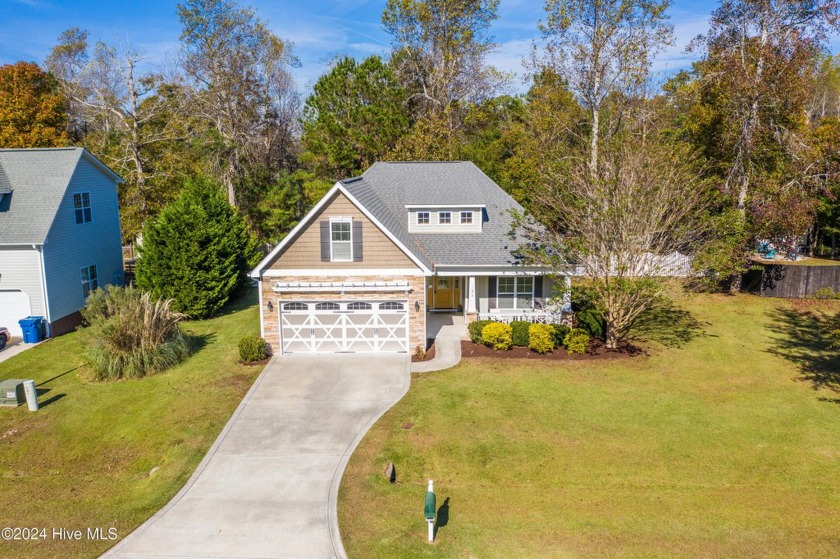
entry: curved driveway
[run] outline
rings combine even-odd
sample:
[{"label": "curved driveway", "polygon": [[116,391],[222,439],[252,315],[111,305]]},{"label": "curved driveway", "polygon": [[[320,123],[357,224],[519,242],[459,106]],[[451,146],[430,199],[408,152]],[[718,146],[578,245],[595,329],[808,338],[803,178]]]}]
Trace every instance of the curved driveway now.
[{"label": "curved driveway", "polygon": [[324,356],[284,356],[273,359],[262,373],[185,487],[160,511],[104,555],[111,558],[341,558],[346,556],[337,531],[336,506],[338,484],[351,453],[371,425],[407,392],[410,380],[409,359],[404,355],[343,354]]}]

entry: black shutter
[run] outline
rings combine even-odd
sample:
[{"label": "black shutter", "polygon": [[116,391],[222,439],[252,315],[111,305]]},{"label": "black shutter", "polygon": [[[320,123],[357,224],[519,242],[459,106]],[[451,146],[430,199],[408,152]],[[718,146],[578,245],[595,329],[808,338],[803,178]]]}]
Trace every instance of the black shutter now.
[{"label": "black shutter", "polygon": [[352,241],[353,259],[354,262],[363,262],[363,248],[362,225],[362,221],[352,221],[352,233],[353,243]]},{"label": "black shutter", "polygon": [[539,309],[543,308],[543,276],[534,276],[534,307]]},{"label": "black shutter", "polygon": [[327,219],[320,222],[321,259],[322,262],[328,262],[331,260],[330,233],[330,223]]},{"label": "black shutter", "polygon": [[488,279],[488,287],[489,305],[489,309],[494,309],[498,307],[497,296],[497,277],[491,275]]}]

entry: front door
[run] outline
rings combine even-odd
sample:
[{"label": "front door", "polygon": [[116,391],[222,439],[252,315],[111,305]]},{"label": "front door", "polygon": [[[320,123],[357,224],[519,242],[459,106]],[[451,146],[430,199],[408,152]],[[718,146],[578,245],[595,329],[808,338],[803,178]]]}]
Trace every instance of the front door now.
[{"label": "front door", "polygon": [[452,277],[438,276],[430,278],[428,300],[431,302],[430,309],[455,309],[459,307],[461,299],[461,277]]}]

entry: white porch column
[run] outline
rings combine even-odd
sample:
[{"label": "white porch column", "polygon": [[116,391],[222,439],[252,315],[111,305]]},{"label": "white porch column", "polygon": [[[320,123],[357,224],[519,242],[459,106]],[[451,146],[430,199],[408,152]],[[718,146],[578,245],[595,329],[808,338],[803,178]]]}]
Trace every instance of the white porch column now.
[{"label": "white porch column", "polygon": [[467,303],[466,307],[467,313],[477,313],[476,280],[475,276],[469,276],[467,279]]},{"label": "white porch column", "polygon": [[564,288],[562,300],[563,302],[562,311],[565,313],[572,313],[571,300],[571,277],[567,274],[564,278]]}]

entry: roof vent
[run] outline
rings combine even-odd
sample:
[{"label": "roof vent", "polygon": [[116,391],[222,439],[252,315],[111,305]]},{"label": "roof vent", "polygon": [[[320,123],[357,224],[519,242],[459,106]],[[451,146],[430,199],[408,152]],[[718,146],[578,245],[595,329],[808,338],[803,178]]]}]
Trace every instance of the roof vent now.
[{"label": "roof vent", "polygon": [[11,184],[6,174],[3,169],[2,165],[0,165],[0,196],[11,193],[12,191]]}]

